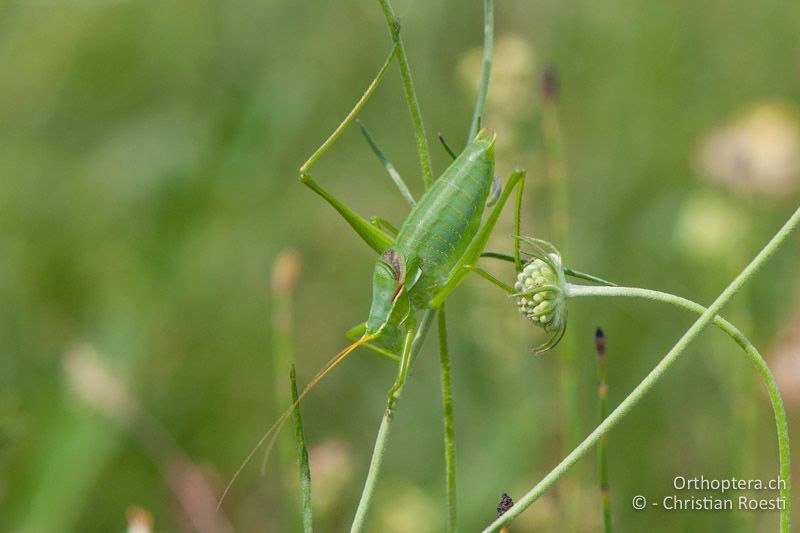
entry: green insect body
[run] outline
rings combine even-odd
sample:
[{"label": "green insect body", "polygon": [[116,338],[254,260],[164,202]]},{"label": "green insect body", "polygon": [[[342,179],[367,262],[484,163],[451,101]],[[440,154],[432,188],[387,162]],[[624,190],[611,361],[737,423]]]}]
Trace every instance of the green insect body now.
[{"label": "green insect body", "polygon": [[[502,209],[513,190],[518,190],[515,211],[515,234],[519,236],[519,216],[525,173],[523,169],[515,169],[502,189],[495,191],[494,160],[495,138],[481,131],[467,145],[458,157],[415,203],[407,187],[363,129],[370,143],[413,208],[394,237],[383,231],[382,226],[394,233],[391,225],[372,223],[356,213],[315,180],[310,173],[311,167],[353,120],[379,83],[395,54],[394,47],[377,75],[351,112],[300,168],[300,181],[336,210],[366,244],[380,255],[374,268],[372,301],[367,320],[346,333],[352,343],[328,361],[310,381],[292,404],[269,428],[232,477],[223,493],[221,501],[245,466],[262,444],[268,443],[267,456],[278,432],[302,399],[334,368],[358,347],[363,345],[399,362],[398,376],[389,394],[388,410],[392,408],[404,383],[412,358],[412,344],[418,333],[424,336],[433,313],[426,313],[427,322],[417,323],[417,311],[439,309],[447,297],[463,280],[470,271],[480,272],[475,265],[484,249]],[[515,262],[519,270],[519,239],[515,238]],[[491,196],[493,207],[484,218],[484,211]]]},{"label": "green insect body", "polygon": [[393,243],[376,262],[373,278],[373,297],[365,334],[389,349],[394,348],[399,341],[398,329],[414,310],[432,307],[432,299],[443,287],[478,232],[494,175],[494,138],[486,138],[480,133],[424,194],[408,216]]}]

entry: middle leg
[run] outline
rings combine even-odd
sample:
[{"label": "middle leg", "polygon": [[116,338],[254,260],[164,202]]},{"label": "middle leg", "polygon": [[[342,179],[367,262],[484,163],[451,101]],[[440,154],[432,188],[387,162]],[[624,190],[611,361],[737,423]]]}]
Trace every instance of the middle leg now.
[{"label": "middle leg", "polygon": [[521,196],[522,187],[526,176],[525,170],[517,169],[511,175],[494,207],[462,258],[456,264],[449,277],[443,287],[432,299],[430,303],[431,307],[435,308],[442,304],[449,295],[463,280],[470,271],[469,267],[475,265],[484,249],[502,210],[514,188],[519,186],[517,197],[515,219],[515,262],[519,270],[519,243]]}]

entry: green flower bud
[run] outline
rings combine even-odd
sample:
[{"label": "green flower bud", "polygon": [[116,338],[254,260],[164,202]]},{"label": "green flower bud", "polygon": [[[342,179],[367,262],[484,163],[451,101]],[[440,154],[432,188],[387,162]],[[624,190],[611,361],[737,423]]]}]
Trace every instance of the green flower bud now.
[{"label": "green flower bud", "polygon": [[566,326],[566,280],[560,256],[556,249],[547,242],[522,236],[521,240],[535,247],[535,251],[519,273],[515,285],[517,304],[520,314],[552,334],[547,341],[534,350],[537,354],[554,347],[562,339]]}]

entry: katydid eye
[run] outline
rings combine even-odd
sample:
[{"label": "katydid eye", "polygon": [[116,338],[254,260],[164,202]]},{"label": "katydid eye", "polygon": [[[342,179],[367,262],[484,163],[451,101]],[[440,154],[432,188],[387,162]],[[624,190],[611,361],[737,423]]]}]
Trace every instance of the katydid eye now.
[{"label": "katydid eye", "polygon": [[381,262],[386,265],[395,280],[399,281],[403,281],[405,276],[405,262],[402,256],[390,248],[381,256]]}]

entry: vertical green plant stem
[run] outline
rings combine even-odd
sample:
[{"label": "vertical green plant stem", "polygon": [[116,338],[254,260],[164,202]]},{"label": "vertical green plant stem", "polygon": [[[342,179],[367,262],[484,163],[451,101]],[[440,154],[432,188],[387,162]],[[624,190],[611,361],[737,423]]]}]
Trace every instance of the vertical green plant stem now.
[{"label": "vertical green plant stem", "polygon": [[519,272],[523,269],[520,253],[521,227],[521,215],[524,186],[524,182],[523,180],[518,188],[515,203],[514,232],[514,255],[513,259],[516,271]]},{"label": "vertical green plant stem", "polygon": [[[561,250],[565,257],[571,257],[569,218],[568,174],[565,159],[565,145],[559,118],[559,112],[556,73],[554,67],[548,67],[543,72],[541,82],[542,109],[541,122],[548,185],[550,213],[550,225],[553,241],[558,243]],[[579,403],[579,392],[577,366],[578,343],[571,328],[567,328],[558,349],[560,398],[564,414],[561,425],[563,453],[567,453],[580,441],[582,424]],[[564,483],[560,490],[565,503],[561,506],[562,520],[567,531],[574,530],[580,511],[586,503],[581,501],[582,494],[573,483]]]},{"label": "vertical green plant stem", "polygon": [[[555,70],[551,66],[543,72],[541,83],[542,105],[541,124],[550,198],[550,223],[554,242],[558,242],[564,257],[570,257],[569,232],[569,210],[568,177],[565,160],[564,141],[559,119],[557,84]],[[577,398],[578,393],[575,361],[576,345],[574,337],[568,328],[562,341],[560,351],[561,397],[566,413],[564,430],[566,449],[570,449],[578,442],[580,433],[580,421]]]},{"label": "vertical green plant stem", "polygon": [[[313,533],[312,516],[311,478],[308,454],[305,441],[299,404],[293,412],[293,421],[295,429],[296,444],[299,462],[300,483],[302,519],[304,533]],[[292,403],[298,403],[298,395],[295,368],[292,363],[290,373],[291,395]]]},{"label": "vertical green plant stem", "polygon": [[[553,234],[553,242],[557,242],[564,256],[570,258],[569,231],[569,211],[568,178],[565,160],[564,141],[559,119],[557,85],[555,70],[549,67],[543,74],[541,83],[542,103],[542,130],[550,197],[550,223]],[[578,442],[581,428],[577,398],[578,394],[575,359],[576,345],[572,332],[568,328],[562,341],[560,350],[561,398],[566,412],[564,433],[566,449],[570,449]]]},{"label": "vertical green plant stem", "polygon": [[484,10],[484,30],[483,53],[481,74],[478,93],[468,135],[467,142],[469,142],[477,135],[481,120],[485,111],[485,106],[490,78],[493,55],[494,25],[494,0],[484,0],[483,4]]},{"label": "vertical green plant stem", "polygon": [[[711,322],[721,309],[733,296],[764,264],[781,246],[800,222],[800,209],[798,209],[759,253],[700,316],[658,364],[610,414],[571,452],[536,485],[521,498],[509,511],[486,528],[485,532],[497,531],[504,525],[509,523],[531,505],[573,466],[595,446],[601,437],[609,432],[653,387],[684,351],[691,341]],[[781,512],[781,533],[790,533],[790,512]],[[789,465],[780,467],[788,475],[785,479],[786,489],[790,488]],[[788,436],[788,428],[784,421],[779,424],[779,431]],[[777,412],[783,413],[782,402],[777,401],[779,394],[774,401],[778,408]],[[780,446],[788,449],[788,438]],[[591,289],[600,289],[606,287],[594,287]],[[789,507],[788,500],[785,505]]]},{"label": "vertical green plant stem", "polygon": [[[301,260],[298,251],[286,249],[279,252],[272,265],[271,280],[271,357],[274,380],[274,404],[278,407],[290,404],[291,391],[287,389],[285,380],[293,365],[294,355],[294,339],[293,308],[294,290],[301,267]],[[285,527],[301,513],[296,504],[295,494],[297,487],[292,478],[283,474],[283,470],[292,468],[295,462],[295,454],[290,435],[286,434],[281,436],[278,446],[279,457],[277,478],[281,481],[281,499],[284,504],[280,506],[280,521]]]},{"label": "vertical green plant stem", "polygon": [[416,137],[417,148],[425,186],[427,189],[433,182],[433,178],[428,147],[424,125],[404,45],[400,35],[400,23],[389,0],[379,0],[382,9],[394,43],[406,99]]},{"label": "vertical green plant stem", "polygon": [[[772,406],[776,424],[779,448],[780,478],[786,481],[780,492],[785,504],[781,515],[782,529],[785,520],[787,531],[790,517],[791,501],[791,458],[787,418],[778,386],[766,362],[752,343],[732,324],[720,316],[714,316],[714,324],[731,337],[747,354],[758,371],[768,393]],[[570,289],[570,296],[600,296],[644,298],[649,300],[667,303],[702,315],[705,309],[702,305],[675,295],[647,289],[623,287],[598,287],[576,286],[572,285]]]},{"label": "vertical green plant stem", "polygon": [[446,326],[445,304],[442,304],[438,312],[438,329],[440,364],[440,373],[443,409],[446,479],[446,496],[448,512],[448,531],[457,532],[457,502],[455,448],[455,438],[453,414],[452,389],[449,358],[449,351]]},{"label": "vertical green plant stem", "polygon": [[545,71],[542,82],[542,128],[544,149],[546,158],[546,166],[549,182],[551,214],[551,224],[554,242],[558,242],[561,249],[565,255],[569,255],[569,246],[567,242],[569,235],[569,210],[568,175],[565,160],[564,140],[559,118],[558,99],[555,76],[555,72],[552,68]]},{"label": "vertical green plant stem", "polygon": [[[598,327],[595,334],[595,345],[597,357],[598,375],[598,394],[600,417],[601,422],[608,416],[608,390],[606,366],[606,337],[601,329]],[[604,435],[600,440],[598,444],[598,464],[603,515],[605,532],[609,533],[613,532],[610,509],[607,453],[608,435]]]},{"label": "vertical green plant stem", "polygon": [[[351,528],[351,533],[359,532],[364,530],[367,516],[375,493],[380,472],[388,443],[388,439],[397,407],[403,391],[402,383],[401,386],[393,389],[380,425],[369,468],[362,494]],[[411,344],[409,356],[411,361],[408,367],[412,366],[426,337],[436,311],[427,309],[421,319],[417,331]],[[399,364],[398,373],[398,379],[405,369]]]},{"label": "vertical green plant stem", "polygon": [[[736,445],[729,450],[740,472],[754,471],[762,454],[758,433],[751,430],[758,423],[759,417],[757,405],[749,400],[757,393],[758,384],[752,378],[746,365],[735,365],[730,368],[730,385],[734,398],[728,411],[730,438]],[[741,222],[739,227],[749,229],[736,237],[737,244],[724,258],[726,271],[733,273],[746,258],[741,254],[753,240],[753,231],[758,225],[754,219],[759,209],[759,197],[753,194],[739,199],[744,201],[736,211]],[[752,305],[754,301],[754,287],[747,287],[737,299],[736,304],[727,313],[735,324],[752,325],[755,320],[755,310]],[[754,513],[736,513],[731,516],[730,530],[748,532],[756,530],[758,515]]]}]

